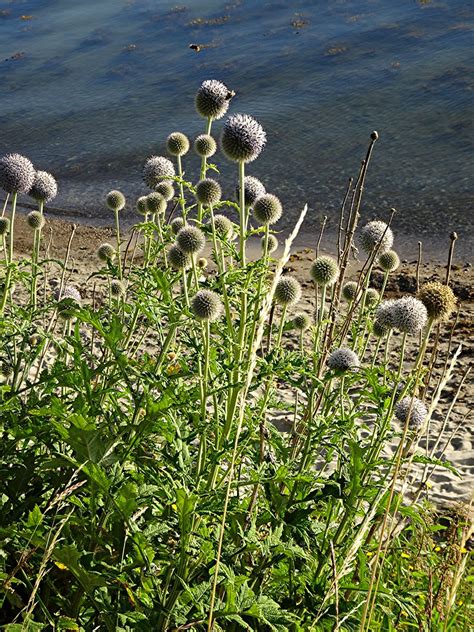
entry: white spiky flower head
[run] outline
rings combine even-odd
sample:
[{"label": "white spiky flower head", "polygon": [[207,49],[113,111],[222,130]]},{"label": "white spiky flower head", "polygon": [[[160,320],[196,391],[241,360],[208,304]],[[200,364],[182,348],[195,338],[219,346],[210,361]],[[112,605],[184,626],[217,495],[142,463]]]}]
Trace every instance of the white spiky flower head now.
[{"label": "white spiky flower head", "polygon": [[219,81],[215,80],[206,80],[201,85],[196,95],[195,102],[197,112],[204,118],[215,120],[223,117],[227,111],[233,94],[226,85]]},{"label": "white spiky flower head", "polygon": [[151,156],[145,163],[143,170],[143,179],[145,183],[149,188],[154,190],[159,183],[164,179],[175,177],[175,169],[173,163],[165,157],[161,156]]},{"label": "white spiky flower head", "polygon": [[300,300],[301,294],[301,286],[296,278],[289,276],[282,276],[276,285],[274,297],[277,303],[283,306],[290,306],[295,304]]},{"label": "white spiky flower head", "polygon": [[394,328],[393,312],[394,314],[394,306],[397,301],[393,299],[389,299],[382,302],[378,307],[376,311],[375,318],[379,325],[387,330]]},{"label": "white spiky flower head", "polygon": [[49,173],[45,171],[36,171],[35,178],[33,184],[28,194],[29,196],[38,201],[46,203],[50,201],[56,197],[58,189],[57,183],[54,177]]},{"label": "white spiky flower head", "polygon": [[31,161],[27,158],[17,153],[4,155],[0,160],[0,186],[6,193],[28,193],[34,182],[36,172]]},{"label": "white spiky flower head", "polygon": [[229,117],[225,124],[221,139],[222,148],[228,159],[235,162],[247,163],[254,161],[260,154],[266,143],[266,134],[259,122],[249,115],[245,114],[236,114]]},{"label": "white spiky flower head", "polygon": [[423,402],[417,398],[408,396],[401,399],[397,404],[395,410],[395,416],[400,422],[404,424],[408,421],[409,425],[419,429],[423,424],[427,415],[427,409]]},{"label": "white spiky flower head", "polygon": [[360,236],[360,243],[363,249],[367,254],[371,254],[377,247],[379,253],[383,253],[391,249],[393,242],[393,233],[390,227],[384,222],[377,219],[366,224],[362,229]]},{"label": "white spiky flower head", "polygon": [[185,225],[177,234],[176,238],[177,244],[184,253],[191,255],[199,254],[205,248],[205,237],[203,232],[195,226]]},{"label": "white spiky flower head", "polygon": [[191,309],[195,316],[200,320],[213,322],[219,318],[222,312],[222,302],[219,296],[214,292],[210,290],[199,290],[191,301]]},{"label": "white spiky flower head", "polygon": [[310,271],[311,277],[316,284],[324,286],[330,286],[335,283],[339,275],[339,267],[335,259],[326,255],[321,255],[313,261]]},{"label": "white spiky flower head", "polygon": [[425,325],[428,317],[426,308],[420,300],[410,296],[395,300],[393,307],[392,317],[394,329],[395,328],[404,333],[415,335],[421,331]]},{"label": "white spiky flower head", "polygon": [[356,353],[352,350],[348,348],[338,348],[331,352],[329,356],[327,361],[329,368],[339,371],[346,371],[354,368],[358,368],[360,364],[359,358]]},{"label": "white spiky flower head", "polygon": [[378,259],[379,266],[386,272],[392,272],[396,270],[400,265],[400,260],[398,254],[393,250],[388,250],[385,252],[381,253]]},{"label": "white spiky flower head", "polygon": [[294,317],[292,322],[295,329],[299,331],[304,331],[309,328],[311,324],[311,320],[308,314],[302,312],[298,312]]}]

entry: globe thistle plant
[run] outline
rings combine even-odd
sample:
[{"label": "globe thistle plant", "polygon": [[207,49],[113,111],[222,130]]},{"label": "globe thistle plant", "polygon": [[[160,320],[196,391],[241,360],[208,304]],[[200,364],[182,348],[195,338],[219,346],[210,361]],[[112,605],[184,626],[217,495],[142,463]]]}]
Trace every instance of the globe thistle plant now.
[{"label": "globe thistle plant", "polygon": [[203,269],[205,269],[208,265],[208,261],[205,257],[201,257],[197,260],[197,264],[198,268]]},{"label": "globe thistle plant", "polygon": [[375,320],[372,327],[372,333],[373,333],[375,337],[380,338],[384,337],[389,331],[389,327],[384,325],[380,321],[376,320]]},{"label": "globe thistle plant", "polygon": [[256,220],[262,225],[271,225],[276,223],[281,218],[282,212],[282,206],[280,201],[274,194],[265,194],[259,197],[258,197],[253,206],[253,214]]},{"label": "globe thistle plant", "polygon": [[165,199],[159,192],[154,192],[149,194],[146,198],[146,203],[147,211],[152,214],[164,214],[166,210],[167,203]]},{"label": "globe thistle plant", "polygon": [[172,268],[176,270],[181,270],[189,268],[191,264],[191,259],[190,255],[183,252],[178,246],[179,245],[174,244],[169,248],[168,253],[168,260]]},{"label": "globe thistle plant", "polygon": [[414,335],[419,333],[425,325],[428,317],[426,308],[420,300],[410,296],[398,299],[394,302],[392,316],[394,327],[403,333]]},{"label": "globe thistle plant", "polygon": [[174,197],[175,193],[174,189],[170,181],[161,181],[155,188],[155,192],[158,193],[168,202]]},{"label": "globe thistle plant", "polygon": [[326,286],[330,286],[335,283],[339,275],[339,267],[336,260],[329,256],[322,255],[313,261],[310,271],[311,276],[313,280],[317,285]]},{"label": "globe thistle plant", "polygon": [[147,214],[147,196],[140,196],[137,200],[136,208],[138,213],[144,216]]},{"label": "globe thistle plant", "polygon": [[365,302],[366,306],[371,307],[375,306],[379,302],[380,296],[378,291],[374,288],[368,288],[366,291],[365,298]]},{"label": "globe thistle plant", "polygon": [[0,217],[0,236],[3,236],[7,234],[9,230],[10,226],[10,221],[8,217]]},{"label": "globe thistle plant", "polygon": [[34,230],[40,230],[44,227],[45,219],[42,213],[38,211],[31,211],[27,216],[27,222],[28,226]]},{"label": "globe thistle plant", "polygon": [[228,159],[235,162],[246,163],[254,161],[260,154],[266,143],[266,134],[262,126],[252,117],[246,114],[235,114],[227,119],[221,138],[222,148]]},{"label": "globe thistle plant", "polygon": [[233,93],[228,89],[226,85],[219,81],[215,80],[206,80],[201,85],[196,95],[195,102],[197,112],[204,118],[212,120],[222,118],[227,112]]},{"label": "globe thistle plant", "polygon": [[[258,198],[265,195],[266,191],[265,187],[260,180],[255,177],[251,176],[245,176],[244,181],[244,199],[246,208],[252,207]],[[237,185],[236,190],[236,197],[238,201],[240,198],[240,187],[241,186]]]},{"label": "globe thistle plant", "polygon": [[393,233],[390,227],[383,221],[376,220],[368,223],[363,227],[360,236],[360,243],[362,248],[367,254],[371,254],[377,247],[380,253],[390,250],[393,244]]},{"label": "globe thistle plant", "polygon": [[331,352],[327,362],[330,369],[341,371],[345,371],[359,367],[360,363],[358,356],[354,351],[348,348],[338,348]]},{"label": "globe thistle plant", "polygon": [[394,327],[394,319],[393,317],[396,300],[390,299],[382,302],[377,308],[375,317],[378,324],[380,328],[382,328],[386,331]]},{"label": "globe thistle plant", "polygon": [[185,223],[182,217],[177,217],[172,220],[170,224],[172,232],[176,235],[180,230],[184,227]]},{"label": "globe thistle plant", "polygon": [[156,186],[164,179],[175,177],[175,169],[172,162],[164,156],[151,156],[145,163],[143,170],[143,180],[149,188],[155,190]]},{"label": "globe thistle plant", "polygon": [[217,320],[220,316],[222,312],[222,302],[219,296],[215,292],[208,290],[200,290],[193,298],[191,302],[191,309],[196,318],[200,320],[212,322]]},{"label": "globe thistle plant", "polygon": [[178,247],[185,253],[189,255],[197,255],[205,248],[205,237],[202,231],[197,227],[185,225],[178,233],[176,238]]},{"label": "globe thistle plant", "polygon": [[126,202],[125,197],[120,191],[116,190],[112,190],[107,194],[106,199],[107,206],[114,211],[118,211],[122,210],[125,206]]},{"label": "globe thistle plant", "polygon": [[277,283],[274,294],[275,302],[285,307],[287,307],[295,304],[300,300],[301,294],[301,286],[296,278],[289,276],[282,276]]},{"label": "globe thistle plant", "polygon": [[208,206],[212,206],[218,203],[221,198],[222,192],[220,184],[216,181],[210,178],[206,178],[201,180],[200,180],[196,186],[196,197],[199,203]]},{"label": "globe thistle plant", "polygon": [[[272,234],[268,234],[267,239],[267,252],[270,254],[276,251],[278,247],[278,240],[276,236]],[[263,250],[265,247],[265,236],[263,236],[261,241]]]},{"label": "globe thistle plant", "polygon": [[184,133],[178,132],[174,132],[168,136],[167,141],[167,148],[170,154],[174,156],[182,156],[186,154],[189,150],[190,145],[188,139]]},{"label": "globe thistle plant", "polygon": [[28,193],[34,183],[36,172],[30,160],[18,153],[14,153],[3,156],[0,160],[0,188],[9,193],[17,194],[20,193]]},{"label": "globe thistle plant", "polygon": [[119,298],[125,296],[126,292],[126,290],[125,286],[123,282],[117,279],[113,279],[110,283],[110,292],[113,298]]},{"label": "globe thistle plant", "polygon": [[407,423],[416,428],[420,428],[423,424],[427,416],[428,412],[423,402],[417,398],[408,396],[401,399],[397,404],[395,410],[395,416],[401,423],[405,424]]},{"label": "globe thistle plant", "polygon": [[358,284],[356,282],[350,281],[346,283],[345,283],[342,289],[342,295],[345,300],[349,302],[354,300],[356,297],[358,288]]},{"label": "globe thistle plant", "polygon": [[231,239],[233,235],[234,230],[234,226],[232,222],[226,217],[223,215],[219,214],[214,216],[214,226],[217,234],[226,239]]},{"label": "globe thistle plant", "polygon": [[207,134],[202,134],[197,137],[194,142],[194,149],[197,155],[203,158],[208,158],[212,156],[216,153],[217,149],[217,144],[215,140],[211,135]]},{"label": "globe thistle plant", "polygon": [[63,290],[61,294],[58,289],[55,294],[55,298],[57,302],[58,315],[65,320],[70,320],[75,314],[77,309],[81,307],[82,299],[78,290],[73,286],[68,285]]},{"label": "globe thistle plant", "polygon": [[456,306],[456,299],[454,293],[450,287],[439,282],[429,282],[423,285],[418,293],[418,297],[426,308],[429,320],[436,322],[448,319],[451,314],[454,310]]},{"label": "globe thistle plant", "polygon": [[388,250],[382,253],[378,258],[378,263],[381,269],[387,273],[393,272],[398,268],[400,264],[400,260],[398,254],[393,250]]},{"label": "globe thistle plant", "polygon": [[116,254],[116,252],[114,248],[111,244],[107,243],[103,243],[98,247],[97,252],[97,256],[101,261],[105,262],[109,262],[113,260]]},{"label": "globe thistle plant", "polygon": [[299,331],[305,331],[310,327],[311,323],[311,319],[305,312],[300,312],[294,316],[292,322],[295,329]]},{"label": "globe thistle plant", "polygon": [[32,186],[28,193],[30,197],[41,203],[47,203],[56,197],[58,189],[56,180],[51,174],[45,171],[37,171],[35,175],[34,181]]}]

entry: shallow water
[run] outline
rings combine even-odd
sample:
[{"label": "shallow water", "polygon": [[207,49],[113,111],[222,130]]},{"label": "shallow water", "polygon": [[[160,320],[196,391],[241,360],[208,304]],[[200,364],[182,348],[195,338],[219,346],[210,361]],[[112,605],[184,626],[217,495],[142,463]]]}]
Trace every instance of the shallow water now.
[{"label": "shallow water", "polygon": [[[280,195],[287,211],[281,225],[287,229],[306,200],[310,206],[305,239],[310,241],[323,215],[328,215],[329,228],[335,227],[348,176],[355,176],[373,128],[380,134],[369,173],[362,219],[388,218],[391,206],[398,210],[393,224],[412,246],[419,238],[435,244],[457,229],[462,252],[469,253],[468,233],[474,216],[468,200],[472,191],[473,100],[474,74],[470,60],[472,55],[474,12],[472,4],[459,0],[330,0],[265,0],[193,1],[179,6],[168,0],[41,0],[0,2],[1,152],[18,151],[31,157],[37,167],[49,170],[59,178],[61,190],[53,205],[67,209],[71,216],[102,225],[111,219],[102,201],[109,188],[121,188],[131,199],[145,192],[141,184],[141,167],[146,155],[164,152],[164,140],[169,132],[180,129],[192,136],[203,131],[203,123],[194,111],[193,99],[200,82],[208,77],[222,80],[237,93],[231,109],[256,115],[268,132],[268,147],[248,171],[264,179],[268,189]],[[193,158],[186,161],[188,176],[196,178],[198,162]],[[221,158],[219,164],[225,177],[237,171]],[[190,43],[203,46],[199,53],[189,49]],[[223,125],[221,120],[214,125],[216,135]],[[127,220],[136,218],[130,209]]]}]

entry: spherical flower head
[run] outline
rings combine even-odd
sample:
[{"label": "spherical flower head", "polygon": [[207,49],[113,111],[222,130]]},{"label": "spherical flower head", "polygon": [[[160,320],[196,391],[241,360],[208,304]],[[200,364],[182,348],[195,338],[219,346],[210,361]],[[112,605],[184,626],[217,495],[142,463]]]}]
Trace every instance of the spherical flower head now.
[{"label": "spherical flower head", "polygon": [[414,335],[419,333],[425,325],[428,317],[426,308],[420,300],[410,296],[401,298],[396,300],[393,306],[393,323],[395,328],[404,333]]},{"label": "spherical flower head", "polygon": [[209,119],[219,119],[223,117],[227,111],[233,94],[222,82],[215,80],[206,80],[201,85],[196,95],[195,102],[197,112],[203,117]]},{"label": "spherical flower head", "polygon": [[107,206],[114,211],[118,211],[122,210],[125,206],[126,202],[125,197],[120,191],[116,190],[112,190],[107,194],[106,199]]},{"label": "spherical flower head", "polygon": [[8,217],[0,217],[0,235],[5,235],[8,233],[10,226],[10,221]]},{"label": "spherical flower head", "polygon": [[148,187],[154,190],[160,181],[167,178],[171,178],[175,176],[175,169],[173,163],[165,157],[161,156],[151,156],[145,163],[143,170],[143,180]]},{"label": "spherical flower head", "polygon": [[234,226],[232,222],[224,215],[219,214],[214,217],[214,224],[216,233],[222,237],[222,238],[231,239],[233,235],[234,231]]},{"label": "spherical flower head", "polygon": [[321,255],[313,261],[310,271],[311,277],[316,284],[324,286],[330,286],[335,283],[339,275],[339,267],[336,260],[329,256]]},{"label": "spherical flower head", "polygon": [[380,338],[384,337],[388,332],[390,328],[386,326],[379,321],[375,320],[372,327],[372,333],[373,333],[375,337]]},{"label": "spherical flower head", "polygon": [[110,290],[111,294],[114,298],[118,298],[126,295],[126,290],[125,286],[123,282],[117,279],[113,279],[110,284]]},{"label": "spherical flower head", "polygon": [[376,313],[376,322],[378,322],[380,327],[384,328],[385,332],[394,327],[394,322],[393,317],[396,300],[392,299],[383,301],[377,308]]},{"label": "spherical flower head", "polygon": [[339,371],[346,371],[354,368],[358,368],[360,364],[359,359],[356,353],[352,350],[348,348],[338,348],[331,352],[328,358],[328,364],[329,368]]},{"label": "spherical flower head", "polygon": [[208,290],[199,290],[191,302],[191,310],[197,319],[212,322],[218,319],[222,312],[222,303],[220,297],[215,292]]},{"label": "spherical flower head", "polygon": [[82,300],[81,296],[78,290],[73,286],[67,285],[60,294],[58,289],[55,294],[55,297],[57,301],[57,305],[58,315],[65,320],[71,319],[75,314],[77,310],[81,306]]},{"label": "spherical flower head", "polygon": [[13,375],[14,369],[14,368],[11,362],[7,360],[1,360],[0,363],[0,376],[4,378],[5,379],[7,379]]},{"label": "spherical flower head", "polygon": [[236,114],[227,119],[225,124],[221,139],[222,149],[229,160],[236,162],[246,163],[251,162],[259,156],[266,143],[266,134],[262,126],[251,116],[244,114]]},{"label": "spherical flower head", "polygon": [[183,252],[189,255],[195,255],[200,253],[205,248],[205,237],[202,231],[197,227],[185,225],[178,233],[176,237],[177,244]]},{"label": "spherical flower head", "polygon": [[207,206],[211,206],[217,204],[221,198],[222,192],[220,184],[216,181],[210,178],[207,178],[200,180],[196,186],[196,197],[199,203],[203,204]]},{"label": "spherical flower head", "polygon": [[380,255],[378,259],[378,263],[381,269],[386,272],[393,272],[398,268],[400,264],[400,260],[398,254],[393,250],[388,250]]},{"label": "spherical flower head", "polygon": [[114,259],[116,253],[114,248],[111,244],[107,243],[103,243],[98,247],[97,251],[97,255],[100,260],[104,262],[108,262]]},{"label": "spherical flower head", "polygon": [[189,268],[191,264],[191,259],[190,255],[185,253],[175,244],[169,248],[168,253],[168,259],[173,269],[177,270],[181,270]]},{"label": "spherical flower head", "polygon": [[342,294],[343,298],[347,301],[353,301],[356,297],[358,289],[358,284],[355,282],[350,281],[346,283],[345,283],[342,289]]},{"label": "spherical flower head", "polygon": [[40,230],[44,227],[45,223],[45,219],[43,214],[38,211],[32,211],[28,214],[26,219],[28,226],[34,230]]},{"label": "spherical flower head", "polygon": [[253,214],[256,220],[262,225],[271,225],[276,223],[281,217],[283,210],[280,200],[274,194],[264,194],[255,201],[253,208]]},{"label": "spherical flower head", "polygon": [[400,422],[404,424],[408,422],[408,424],[416,428],[420,428],[423,424],[427,415],[427,410],[422,401],[415,397],[408,396],[401,399],[397,404],[395,410],[395,416]]},{"label": "spherical flower head", "polygon": [[215,140],[211,135],[207,134],[202,134],[197,137],[194,142],[194,150],[198,156],[208,158],[212,156],[216,153],[217,149],[217,144]]},{"label": "spherical flower head", "polygon": [[[252,207],[258,198],[265,195],[266,191],[265,187],[260,180],[255,177],[251,176],[245,176],[244,181],[244,200],[246,208]],[[239,202],[240,198],[240,188],[239,183],[236,188],[236,198]]]},{"label": "spherical flower head", "polygon": [[153,214],[157,213],[162,214],[164,213],[166,209],[167,203],[165,199],[159,192],[154,192],[149,194],[146,198],[146,203],[147,211]]},{"label": "spherical flower head", "polygon": [[379,253],[383,253],[391,249],[393,242],[393,232],[384,221],[375,220],[368,223],[363,227],[360,236],[360,242],[363,249],[366,253],[371,254],[377,247]]},{"label": "spherical flower head", "polygon": [[304,331],[309,328],[311,324],[311,320],[309,316],[304,312],[300,312],[295,315],[292,322],[295,329],[299,331]]},{"label": "spherical flower head", "polygon": [[28,193],[34,183],[35,175],[35,170],[30,160],[19,154],[16,153],[3,156],[0,160],[0,186],[6,193]]},{"label": "spherical flower head", "polygon": [[296,278],[289,276],[282,276],[277,283],[274,296],[276,303],[277,303],[283,306],[290,306],[295,304],[300,300],[301,294],[301,286]]},{"label": "spherical flower head", "polygon": [[178,132],[174,132],[169,135],[167,139],[167,147],[170,154],[174,156],[182,156],[186,154],[189,150],[190,144],[188,139],[184,133]]},{"label": "spherical flower head", "polygon": [[371,307],[375,306],[379,301],[380,297],[380,296],[379,292],[374,288],[368,288],[366,292],[365,302],[366,306]]},{"label": "spherical flower head", "polygon": [[177,217],[172,220],[170,224],[172,232],[176,235],[180,230],[184,227],[185,223],[182,217]]},{"label": "spherical flower head", "polygon": [[208,265],[208,261],[205,257],[201,257],[197,260],[197,264],[198,268],[203,269],[205,269]]},{"label": "spherical flower head", "polygon": [[[267,252],[270,254],[276,251],[278,247],[278,240],[276,236],[272,234],[268,234]],[[262,250],[264,250],[265,244],[265,237],[262,237],[261,244],[262,242]]]},{"label": "spherical flower head", "polygon": [[454,310],[456,306],[456,299],[451,287],[435,281],[424,284],[418,293],[418,297],[426,308],[429,319],[435,322],[448,319],[451,314]]},{"label": "spherical flower head", "polygon": [[28,194],[34,199],[41,202],[47,203],[56,197],[58,189],[57,183],[54,177],[49,173],[45,171],[36,171],[35,178],[33,184]]},{"label": "spherical flower head", "polygon": [[137,200],[137,204],[136,206],[138,213],[142,215],[146,215],[148,211],[147,210],[147,196],[140,196]]},{"label": "spherical flower head", "polygon": [[159,182],[155,188],[155,191],[163,196],[163,197],[167,202],[171,200],[174,196],[175,192],[171,182],[167,181]]}]

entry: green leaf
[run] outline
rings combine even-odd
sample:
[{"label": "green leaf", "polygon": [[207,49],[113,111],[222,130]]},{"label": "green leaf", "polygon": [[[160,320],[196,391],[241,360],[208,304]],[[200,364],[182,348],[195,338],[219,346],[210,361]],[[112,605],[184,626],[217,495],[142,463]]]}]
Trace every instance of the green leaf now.
[{"label": "green leaf", "polygon": [[43,517],[43,516],[37,504],[29,513],[27,521],[27,526],[32,527],[36,527],[40,525],[42,521]]}]

